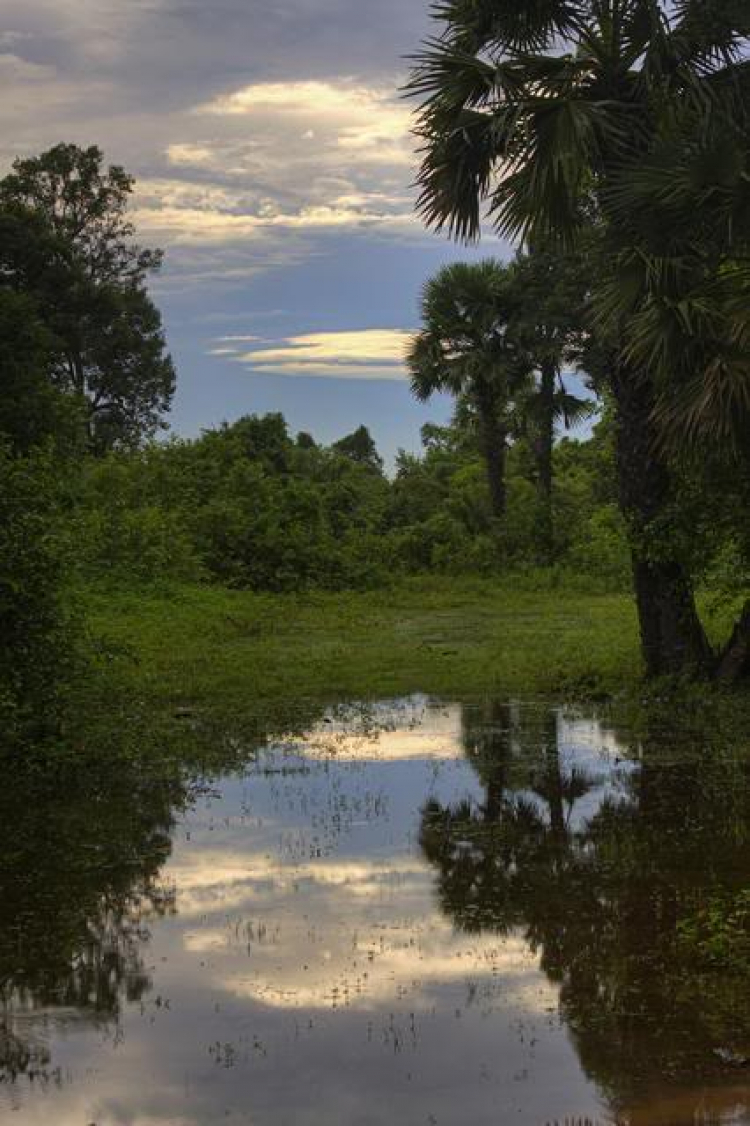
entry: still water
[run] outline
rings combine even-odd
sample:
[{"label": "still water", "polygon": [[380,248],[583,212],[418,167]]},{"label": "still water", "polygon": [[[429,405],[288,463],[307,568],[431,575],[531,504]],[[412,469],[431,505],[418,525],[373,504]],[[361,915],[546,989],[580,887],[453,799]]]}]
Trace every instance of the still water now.
[{"label": "still water", "polygon": [[[591,715],[546,706],[485,702],[447,704],[418,697],[325,714],[304,735],[268,736],[225,776],[196,783],[144,777],[134,765],[116,776],[29,777],[0,796],[0,1122],[22,1126],[205,1126],[222,1123],[262,1126],[495,1126],[577,1121],[655,1126],[750,1123],[750,1002],[741,923],[750,919],[750,780],[745,759],[725,748],[709,755],[698,736],[618,729]],[[705,922],[726,904],[748,908],[725,942]]]}]

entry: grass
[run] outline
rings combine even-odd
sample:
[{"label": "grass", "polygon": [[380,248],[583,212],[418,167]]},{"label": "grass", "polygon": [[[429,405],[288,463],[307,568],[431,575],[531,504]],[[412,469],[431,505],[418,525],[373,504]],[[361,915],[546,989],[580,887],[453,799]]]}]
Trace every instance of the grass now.
[{"label": "grass", "polygon": [[453,697],[505,693],[525,696],[604,695],[615,692],[639,676],[637,629],[632,600],[625,595],[585,595],[564,590],[525,591],[488,580],[433,579],[405,581],[385,590],[341,594],[267,595],[205,587],[181,587],[168,592],[92,589],[85,594],[90,632],[114,658],[115,677],[120,688],[149,704],[235,714],[251,711],[276,698],[325,702],[393,696],[418,691]]}]

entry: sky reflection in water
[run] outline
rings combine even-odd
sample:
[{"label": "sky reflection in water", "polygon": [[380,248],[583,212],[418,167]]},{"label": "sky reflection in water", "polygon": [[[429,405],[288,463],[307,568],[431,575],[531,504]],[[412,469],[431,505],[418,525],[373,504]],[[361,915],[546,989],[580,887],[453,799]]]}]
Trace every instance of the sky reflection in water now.
[{"label": "sky reflection in water", "polygon": [[[748,1086],[710,1073],[697,1094],[678,1081],[659,1090],[636,1070],[613,1090],[611,1060],[594,1048],[581,998],[589,986],[565,946],[579,941],[575,921],[549,925],[544,905],[526,905],[526,890],[554,912],[555,887],[574,897],[598,878],[585,870],[596,847],[586,835],[592,819],[631,807],[638,768],[616,736],[593,720],[504,705],[438,706],[418,698],[395,705],[378,705],[359,718],[330,717],[306,738],[264,747],[242,775],[223,778],[176,819],[169,861],[158,867],[148,893],[128,906],[132,934],[115,1014],[104,1003],[62,1004],[59,988],[9,992],[8,1044],[31,1046],[38,1062],[17,1067],[14,1080],[0,1084],[0,1121],[26,1126],[201,1126],[214,1123],[293,1124],[540,1124],[574,1115],[639,1122],[748,1122]],[[92,927],[93,956],[101,968],[102,950]],[[698,1105],[713,1107],[713,1117],[696,1118]],[[600,1035],[612,1036],[605,1018]]]}]

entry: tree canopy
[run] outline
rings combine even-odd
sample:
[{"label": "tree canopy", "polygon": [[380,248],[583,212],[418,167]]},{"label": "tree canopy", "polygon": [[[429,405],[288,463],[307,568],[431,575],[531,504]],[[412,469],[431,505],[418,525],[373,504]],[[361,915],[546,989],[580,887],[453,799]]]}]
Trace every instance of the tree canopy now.
[{"label": "tree canopy", "polygon": [[134,445],[156,432],[171,402],[175,384],[175,370],[166,349],[160,314],[146,290],[147,278],[161,266],[161,252],[142,248],[132,241],[134,231],[125,214],[133,186],[132,178],[116,165],[105,170],[100,149],[59,145],[38,157],[15,161],[13,172],[0,181],[0,224],[3,236],[0,252],[0,286],[20,292],[36,305],[36,316],[47,330],[49,343],[45,367],[49,381],[56,389],[80,400],[86,411],[89,439],[94,449],[105,449],[118,444]]}]

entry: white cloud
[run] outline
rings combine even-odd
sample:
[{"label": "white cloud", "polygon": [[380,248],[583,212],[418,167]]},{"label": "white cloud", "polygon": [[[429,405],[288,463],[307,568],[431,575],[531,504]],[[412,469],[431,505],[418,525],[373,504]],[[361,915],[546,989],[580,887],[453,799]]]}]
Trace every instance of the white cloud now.
[{"label": "white cloud", "polygon": [[238,347],[234,355],[228,357],[234,362],[241,363],[259,374],[298,376],[323,376],[339,378],[402,380],[405,376],[403,357],[410,333],[400,329],[369,329],[350,331],[321,332],[283,338],[278,341],[257,341],[252,349],[242,350]]},{"label": "white cloud", "polygon": [[255,84],[218,97],[196,108],[195,112],[220,115],[256,115],[270,112],[298,117],[315,118],[321,126],[328,122],[351,137],[360,126],[365,136],[378,139],[401,140],[408,136],[412,113],[394,94],[395,85],[379,86],[358,84],[353,78],[340,78],[334,81],[307,81]]},{"label": "white cloud", "polygon": [[[137,110],[117,102],[117,90],[98,74],[72,81],[66,60],[53,66],[25,60],[26,42],[13,32],[0,49],[0,78],[5,92],[0,111],[0,164],[7,166],[15,155],[35,153],[62,139],[84,144],[104,143],[106,158],[122,164],[137,177],[132,217],[141,240],[167,249],[164,275],[156,284],[160,292],[220,281],[235,285],[264,271],[305,261],[325,248],[330,239],[351,233],[359,238],[384,240],[425,239],[414,212],[413,153],[409,109],[397,95],[398,79],[365,80],[346,77],[246,84],[189,107],[138,104]],[[87,45],[100,58],[113,44],[103,22],[103,0],[83,0],[73,23],[90,16],[93,22]]]},{"label": "white cloud", "polygon": [[211,148],[194,144],[187,143],[183,144],[172,144],[167,147],[166,154],[169,162],[175,165],[196,166],[208,165],[212,163],[214,155]]},{"label": "white cloud", "polygon": [[32,38],[30,32],[23,32],[15,30],[5,30],[0,32],[0,49],[6,49],[14,46],[28,39]]},{"label": "white cloud", "polygon": [[345,77],[337,80],[254,84],[219,96],[177,118],[172,127],[183,134],[165,145],[163,152],[172,174],[139,181],[135,220],[139,227],[169,245],[253,242],[261,231],[274,231],[277,238],[291,238],[297,233],[325,236],[326,232],[382,232],[397,238],[417,228],[410,185],[412,156],[409,112],[394,93],[395,85],[366,85]]}]

